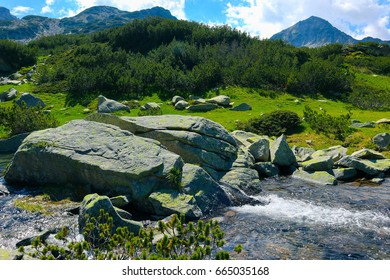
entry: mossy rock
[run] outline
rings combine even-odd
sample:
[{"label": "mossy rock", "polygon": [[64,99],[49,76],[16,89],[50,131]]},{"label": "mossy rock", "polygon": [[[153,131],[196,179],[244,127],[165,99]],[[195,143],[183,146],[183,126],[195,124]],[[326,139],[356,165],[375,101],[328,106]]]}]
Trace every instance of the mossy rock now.
[{"label": "mossy rock", "polygon": [[200,218],[203,214],[197,205],[194,196],[182,193],[172,190],[167,189],[152,193],[149,197],[148,202],[150,209],[155,215],[160,216],[168,216],[172,214],[184,214],[188,218]]}]

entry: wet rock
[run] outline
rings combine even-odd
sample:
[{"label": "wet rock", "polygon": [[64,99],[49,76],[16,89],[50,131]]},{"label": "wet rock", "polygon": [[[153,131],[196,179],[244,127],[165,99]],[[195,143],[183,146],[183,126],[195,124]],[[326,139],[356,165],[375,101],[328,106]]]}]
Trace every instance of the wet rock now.
[{"label": "wet rock", "polygon": [[323,157],[318,157],[301,163],[303,170],[308,171],[328,171],[332,170],[333,166],[334,163],[332,158],[329,156],[321,156]]},{"label": "wet rock", "polygon": [[98,98],[98,112],[101,113],[112,113],[120,111],[125,111],[130,112],[130,108],[127,106],[121,103],[114,100],[109,99],[101,95]]},{"label": "wet rock", "polygon": [[275,177],[279,175],[279,168],[275,165],[270,162],[259,162],[254,165],[254,168],[257,172],[258,170],[259,177],[264,178]]},{"label": "wet rock", "polygon": [[253,169],[247,168],[235,168],[228,172],[221,178],[220,183],[228,185],[233,186],[243,191],[249,195],[259,193],[261,190],[261,183],[257,171]]},{"label": "wet rock", "polygon": [[115,232],[116,228],[121,227],[126,227],[130,230],[128,231],[138,234],[140,229],[142,228],[142,223],[138,222],[126,219],[125,219],[119,214],[117,210],[112,204],[110,200],[107,196],[100,196],[97,194],[91,194],[84,197],[80,207],[80,213],[78,222],[79,224],[79,232],[83,233],[89,217],[89,218],[93,217],[97,219],[99,216],[102,208],[109,216],[113,218],[113,226],[112,231]]},{"label": "wet rock", "polygon": [[350,181],[356,179],[358,173],[356,169],[354,168],[336,168],[338,169],[333,169],[333,174],[337,180],[344,181]]},{"label": "wet rock", "polygon": [[313,183],[317,185],[334,185],[338,184],[336,179],[333,175],[326,171],[315,171],[317,172],[311,171],[304,171],[304,170],[300,168],[295,171],[292,175],[293,178],[308,182]]},{"label": "wet rock", "polygon": [[188,218],[200,218],[203,214],[196,203],[195,198],[191,195],[185,194],[175,190],[167,189],[152,193],[149,197],[147,202],[148,206],[147,207],[151,209],[152,213],[159,216],[168,216],[172,214],[184,214]]}]

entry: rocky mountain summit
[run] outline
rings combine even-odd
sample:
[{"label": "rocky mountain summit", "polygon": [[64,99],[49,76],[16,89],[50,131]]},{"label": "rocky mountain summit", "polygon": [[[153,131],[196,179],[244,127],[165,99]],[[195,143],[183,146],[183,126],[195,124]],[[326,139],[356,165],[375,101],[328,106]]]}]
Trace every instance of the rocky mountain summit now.
[{"label": "rocky mountain summit", "polygon": [[293,45],[299,47],[318,47],[330,44],[338,43],[343,44],[355,44],[359,42],[367,42],[390,43],[390,42],[383,41],[377,38],[368,37],[361,40],[354,39],[353,37],[341,31],[325,20],[315,16],[313,16],[305,20],[301,21],[290,27],[272,36],[270,40],[276,40],[280,39]]},{"label": "rocky mountain summit", "polygon": [[82,34],[89,33],[123,25],[135,19],[141,19],[149,17],[158,17],[176,19],[169,11],[163,8],[159,7],[133,12],[122,11],[114,7],[102,6],[96,6],[85,10],[73,17],[58,19],[32,15],[26,16],[20,19],[12,15],[8,9],[0,6],[0,39],[7,39],[21,41],[29,41],[43,36],[59,34]]}]

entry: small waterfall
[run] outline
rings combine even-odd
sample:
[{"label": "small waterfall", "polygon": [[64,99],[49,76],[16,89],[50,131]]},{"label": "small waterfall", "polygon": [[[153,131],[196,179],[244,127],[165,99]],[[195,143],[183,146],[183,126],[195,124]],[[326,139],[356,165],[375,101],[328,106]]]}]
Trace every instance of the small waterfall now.
[{"label": "small waterfall", "polygon": [[275,194],[259,198],[268,202],[268,204],[261,206],[254,206],[248,205],[233,208],[237,213],[249,214],[266,217],[279,221],[291,221],[312,226],[319,225],[346,228],[352,230],[359,230],[359,229],[375,231],[382,234],[390,234],[390,217],[385,214],[375,211],[365,210],[361,211],[355,210],[349,210],[342,208],[336,208],[328,206],[317,205],[312,202],[297,199],[283,198]]}]

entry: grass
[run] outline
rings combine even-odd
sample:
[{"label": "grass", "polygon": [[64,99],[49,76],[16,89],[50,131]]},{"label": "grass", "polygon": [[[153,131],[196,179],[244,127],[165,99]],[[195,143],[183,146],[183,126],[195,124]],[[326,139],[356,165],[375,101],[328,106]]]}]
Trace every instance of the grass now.
[{"label": "grass", "polygon": [[[160,103],[163,114],[174,114],[198,116],[205,117],[221,124],[229,131],[236,130],[236,121],[245,121],[253,117],[276,110],[289,110],[295,112],[302,117],[303,115],[303,110],[306,105],[314,109],[325,110],[331,115],[336,116],[352,112],[352,119],[356,119],[362,122],[372,121],[376,121],[383,118],[389,118],[390,111],[370,111],[353,108],[349,105],[340,101],[330,100],[321,97],[317,98],[298,97],[285,93],[276,93],[271,91],[255,90],[246,88],[234,87],[229,87],[221,90],[217,93],[229,96],[235,105],[245,102],[252,106],[252,111],[240,112],[231,111],[228,109],[218,109],[208,112],[201,112],[197,113],[185,111],[178,111],[166,100],[162,100],[156,95],[144,98],[141,102],[141,105],[150,102],[155,102]],[[343,142],[330,139],[322,135],[317,134],[303,121],[303,128],[300,133],[291,135],[287,138],[290,145],[305,146],[310,146],[316,149],[320,149],[335,145],[343,144],[349,146],[351,152],[366,147],[372,147],[371,142],[371,138],[377,134],[388,131],[388,128],[383,126],[367,129],[359,129]],[[97,99],[93,100],[87,107],[80,105],[72,106],[66,106],[66,94],[37,93],[36,96],[41,98],[45,103],[53,116],[58,120],[61,125],[75,119],[81,119],[90,114],[83,111],[88,108],[93,112],[97,110]],[[390,77],[376,76],[361,73],[357,73],[357,79],[366,83],[372,83],[376,86],[390,91]],[[21,92],[32,92],[34,85],[29,83],[18,86],[12,86]],[[122,112],[117,114],[124,116],[138,116],[139,109],[133,109],[130,113]],[[6,131],[0,126],[0,137],[5,137]],[[0,86],[0,92],[8,90],[11,86]],[[213,91],[209,91],[206,96],[211,97],[217,94]],[[8,106],[12,102],[3,102],[0,106]],[[310,145],[305,140],[311,140]],[[390,151],[384,154],[390,155]]]},{"label": "grass", "polygon": [[45,194],[34,196],[28,196],[18,199],[14,200],[14,207],[23,210],[33,213],[37,213],[45,215],[51,215],[55,213],[62,213],[65,206],[69,208],[78,206],[78,204],[67,199],[62,200],[58,201],[53,201],[50,196],[51,195]]}]

